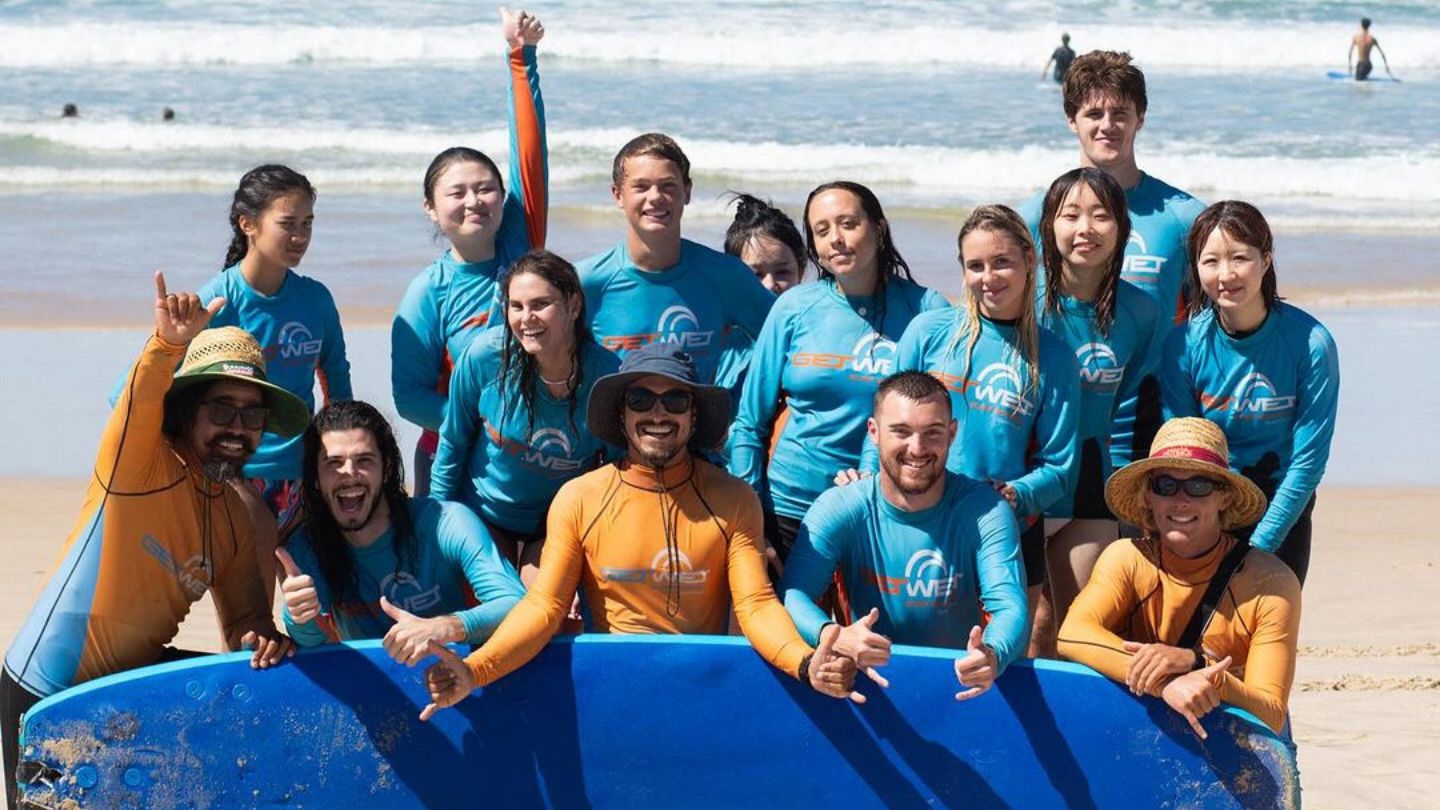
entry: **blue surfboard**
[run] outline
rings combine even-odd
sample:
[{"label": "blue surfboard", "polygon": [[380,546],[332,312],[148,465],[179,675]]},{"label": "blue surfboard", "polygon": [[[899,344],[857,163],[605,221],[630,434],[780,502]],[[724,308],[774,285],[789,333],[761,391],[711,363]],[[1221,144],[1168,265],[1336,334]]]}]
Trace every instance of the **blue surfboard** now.
[{"label": "blue surfboard", "polygon": [[420,670],[397,666],[374,641],[310,650],[271,670],[253,671],[244,653],[173,663],[99,679],[40,702],[24,717],[20,795],[41,807],[247,808],[272,806],[376,810],[419,807],[694,808],[774,807],[1297,808],[1300,788],[1292,748],[1250,715],[1231,708],[1204,717],[1209,740],[1201,741],[1182,718],[1157,700],[1133,698],[1124,688],[1081,666],[1047,661],[1013,664],[990,692],[968,702],[954,701],[953,651],[897,646],[887,670],[890,690],[864,682],[865,705],[823,698],[765,664],[742,638],[589,635],[552,642],[533,663],[422,724],[416,717],[426,701]]},{"label": "blue surfboard", "polygon": [[[1373,82],[1399,83],[1400,79],[1387,75],[1377,75],[1373,73],[1363,81],[1366,83]],[[1341,71],[1328,71],[1326,75],[1330,80],[1339,80],[1354,81],[1352,74]]]}]

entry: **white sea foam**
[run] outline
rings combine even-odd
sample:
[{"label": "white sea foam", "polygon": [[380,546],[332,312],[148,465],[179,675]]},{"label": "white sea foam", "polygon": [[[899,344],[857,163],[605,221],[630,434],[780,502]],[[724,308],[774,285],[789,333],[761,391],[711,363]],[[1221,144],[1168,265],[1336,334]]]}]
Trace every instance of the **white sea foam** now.
[{"label": "white sea foam", "polygon": [[[699,14],[652,21],[665,35],[645,36],[644,21],[616,20],[597,15],[555,23],[542,48],[559,58],[609,63],[644,62],[693,67],[719,66],[765,70],[837,67],[993,66],[1034,70],[1036,58],[1057,45],[1060,24],[1008,27],[965,24],[963,15],[873,26],[820,22],[807,26],[777,25],[739,15],[718,22]],[[379,64],[473,62],[502,49],[492,24],[433,26],[250,24],[210,22],[78,22],[46,24],[0,23],[0,67],[57,67],[99,65],[140,65],[279,64],[317,62]],[[1210,21],[1195,25],[1172,19],[1146,24],[1103,21],[1064,26],[1079,49],[1110,48],[1129,50],[1146,67],[1243,71],[1332,67],[1340,65],[1339,47],[1353,32],[1351,23],[1250,23]],[[1397,71],[1440,70],[1440,28],[1409,26],[1385,32],[1385,44]]]}]

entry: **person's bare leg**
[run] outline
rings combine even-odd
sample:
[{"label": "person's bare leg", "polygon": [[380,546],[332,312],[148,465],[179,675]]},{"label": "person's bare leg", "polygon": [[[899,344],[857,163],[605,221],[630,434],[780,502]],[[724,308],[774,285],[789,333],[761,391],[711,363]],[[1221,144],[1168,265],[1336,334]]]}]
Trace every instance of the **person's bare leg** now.
[{"label": "person's bare leg", "polygon": [[1088,580],[1101,552],[1118,537],[1118,524],[1112,520],[1078,519],[1071,521],[1049,538],[1046,548],[1053,622],[1056,632],[1062,626],[1070,605]]},{"label": "person's bare leg", "polygon": [[1027,587],[1027,597],[1029,604],[1029,618],[1031,630],[1029,646],[1026,655],[1032,658],[1056,658],[1056,628],[1049,596],[1045,584]]},{"label": "person's bare leg", "polygon": [[257,494],[247,481],[237,479],[230,482],[233,490],[238,494],[250,517],[253,530],[254,546],[262,581],[266,591],[266,604],[273,606],[275,589],[277,582],[277,563],[275,552],[278,545],[278,523],[261,496]]}]

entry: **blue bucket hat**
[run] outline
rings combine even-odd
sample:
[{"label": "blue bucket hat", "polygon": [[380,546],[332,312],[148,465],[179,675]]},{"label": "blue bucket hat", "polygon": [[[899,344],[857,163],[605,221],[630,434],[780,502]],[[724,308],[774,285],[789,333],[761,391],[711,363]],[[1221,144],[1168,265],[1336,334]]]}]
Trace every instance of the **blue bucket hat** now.
[{"label": "blue bucket hat", "polygon": [[731,401],[729,392],[722,387],[700,384],[693,358],[676,344],[669,342],[654,342],[627,353],[617,372],[599,378],[592,388],[587,406],[587,425],[592,434],[619,447],[624,447],[628,444],[620,414],[625,390],[638,379],[654,375],[673,380],[691,389],[696,403],[696,419],[691,444],[703,450],[718,450],[725,441],[731,420]]}]

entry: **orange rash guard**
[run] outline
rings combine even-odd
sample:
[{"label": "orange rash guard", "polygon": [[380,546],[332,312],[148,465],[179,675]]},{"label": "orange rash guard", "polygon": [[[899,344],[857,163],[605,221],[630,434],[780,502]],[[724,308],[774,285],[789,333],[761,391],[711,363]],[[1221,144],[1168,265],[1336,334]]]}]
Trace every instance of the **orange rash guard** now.
[{"label": "orange rash guard", "polygon": [[[1210,552],[1197,559],[1184,559],[1165,552],[1153,540],[1121,540],[1111,544],[1100,556],[1090,579],[1072,605],[1058,636],[1060,657],[1087,665],[1116,681],[1124,681],[1130,657],[1123,649],[1123,641],[1176,644],[1193,614],[1222,558],[1237,541],[1227,535]],[[1283,726],[1295,669],[1302,592],[1297,579],[1285,564],[1268,552],[1253,548],[1231,579],[1201,638],[1201,647],[1210,662],[1230,655],[1232,662],[1219,687],[1220,700],[1251,712],[1278,733]]]},{"label": "orange rash guard", "polygon": [[185,348],[150,337],[105,427],[83,509],[61,551],[61,558],[6,657],[6,667],[24,688],[43,697],[98,677],[155,663],[177,632],[181,621],[207,590],[211,590],[227,644],[234,650],[248,629],[276,636],[258,567],[248,513],[231,487],[208,480],[190,455],[182,455],[162,433],[165,397]]},{"label": "orange rash guard", "polygon": [[[624,460],[574,479],[561,488],[549,510],[546,540],[536,581],[488,641],[465,660],[480,686],[492,683],[532,659],[558,630],[578,587],[582,588],[596,632],[725,634],[731,603],[743,632],[762,657],[787,674],[797,677],[802,660],[811,652],[770,586],[760,548],[762,520],[758,498],[749,486],[712,465],[688,455],[664,472],[664,484],[652,469]],[[674,566],[667,534],[674,539]]]}]

